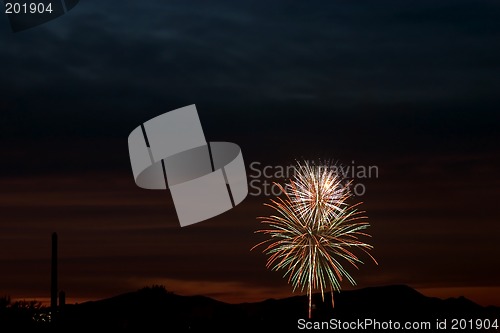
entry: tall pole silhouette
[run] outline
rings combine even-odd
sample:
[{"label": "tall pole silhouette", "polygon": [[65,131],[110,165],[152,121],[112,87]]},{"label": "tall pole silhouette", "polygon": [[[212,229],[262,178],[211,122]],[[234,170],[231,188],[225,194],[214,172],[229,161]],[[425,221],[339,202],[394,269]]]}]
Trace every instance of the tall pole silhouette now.
[{"label": "tall pole silhouette", "polygon": [[52,316],[56,316],[55,315],[57,311],[58,287],[58,270],[57,266],[58,262],[58,237],[56,231],[52,235],[52,246],[51,269],[51,308]]}]

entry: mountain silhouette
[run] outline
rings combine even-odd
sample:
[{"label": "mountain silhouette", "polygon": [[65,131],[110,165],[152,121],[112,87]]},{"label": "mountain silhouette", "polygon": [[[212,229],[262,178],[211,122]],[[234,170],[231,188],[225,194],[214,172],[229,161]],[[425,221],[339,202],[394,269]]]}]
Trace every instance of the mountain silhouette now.
[{"label": "mountain silhouette", "polygon": [[[308,320],[308,297],[304,295],[278,299],[270,299],[259,302],[235,304],[226,303],[202,296],[182,296],[168,291],[161,286],[155,286],[97,301],[66,305],[54,324],[63,331],[102,329],[110,331],[158,331],[165,332],[222,330],[227,331],[250,331],[274,329],[281,331],[303,331],[307,325],[322,324],[328,326],[332,320],[343,323],[369,319],[378,323],[387,322],[429,322],[434,332],[438,319],[441,323],[446,319],[446,330],[442,327],[439,331],[446,331],[451,330],[452,320],[462,320],[462,332],[482,332],[478,329],[469,329],[463,325],[476,325],[475,320],[488,320],[489,325],[494,324],[494,320],[500,320],[500,307],[483,307],[463,297],[444,299],[425,296],[405,285],[390,285],[338,292],[334,294],[335,305],[332,309],[331,294],[326,293],[323,301],[320,294],[313,294],[313,311],[312,318]],[[351,332],[358,331],[370,332],[374,330],[363,327],[345,331]],[[464,322],[471,319],[475,322]],[[498,332],[498,328],[490,331]]]}]

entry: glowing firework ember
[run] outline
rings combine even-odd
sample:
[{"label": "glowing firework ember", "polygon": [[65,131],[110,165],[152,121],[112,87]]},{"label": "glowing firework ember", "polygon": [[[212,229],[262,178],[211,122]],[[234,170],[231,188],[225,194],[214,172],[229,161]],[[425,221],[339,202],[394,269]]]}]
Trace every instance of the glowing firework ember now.
[{"label": "glowing firework ember", "polygon": [[274,270],[284,270],[289,282],[293,285],[293,290],[299,289],[303,291],[306,287],[309,298],[309,318],[311,318],[312,298],[312,290],[319,290],[323,298],[325,290],[330,289],[333,303],[333,291],[342,289],[340,283],[345,278],[353,285],[357,284],[340,261],[348,263],[357,268],[363,263],[353,251],[360,250],[365,253],[376,263],[375,259],[367,252],[374,247],[358,239],[362,236],[371,236],[363,231],[369,227],[364,211],[357,210],[361,203],[349,204],[348,200],[351,196],[349,189],[350,183],[345,181],[331,165],[314,165],[298,163],[295,175],[285,186],[277,184],[283,194],[266,204],[278,214],[259,218],[267,228],[256,232],[269,235],[270,238],[256,245],[252,249],[262,245],[267,245],[263,252],[269,256],[266,266]]}]

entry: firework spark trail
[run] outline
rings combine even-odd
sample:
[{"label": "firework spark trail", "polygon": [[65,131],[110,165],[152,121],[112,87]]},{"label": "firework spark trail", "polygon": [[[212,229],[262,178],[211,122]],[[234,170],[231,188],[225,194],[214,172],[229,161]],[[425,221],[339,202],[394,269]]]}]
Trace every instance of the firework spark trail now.
[{"label": "firework spark trail", "polygon": [[309,297],[309,317],[311,317],[311,299],[313,290],[319,290],[323,298],[325,290],[331,289],[333,303],[333,290],[341,290],[341,283],[345,277],[354,286],[356,282],[339,260],[345,261],[357,269],[363,262],[353,251],[362,250],[376,263],[375,259],[368,252],[374,247],[358,238],[371,236],[363,231],[369,227],[364,211],[357,210],[360,203],[350,205],[347,201],[351,196],[349,189],[350,182],[345,182],[335,170],[328,165],[298,164],[297,171],[292,179],[284,186],[277,184],[283,196],[272,199],[266,205],[275,211],[274,215],[258,218],[268,228],[256,231],[270,236],[267,240],[255,245],[252,249],[262,245],[267,245],[263,251],[268,257],[266,267],[275,270],[285,270],[284,277],[288,276],[288,283],[292,283],[293,291],[306,289]]},{"label": "firework spark trail", "polygon": [[295,175],[295,178],[285,185],[286,192],[289,196],[291,202],[300,213],[303,218],[311,220],[318,228],[323,223],[329,223],[328,219],[332,216],[338,218],[347,205],[346,200],[350,197],[349,188],[350,183],[344,183],[342,179],[335,169],[328,165],[323,165],[315,166],[308,163],[302,164],[298,163],[298,171]]}]

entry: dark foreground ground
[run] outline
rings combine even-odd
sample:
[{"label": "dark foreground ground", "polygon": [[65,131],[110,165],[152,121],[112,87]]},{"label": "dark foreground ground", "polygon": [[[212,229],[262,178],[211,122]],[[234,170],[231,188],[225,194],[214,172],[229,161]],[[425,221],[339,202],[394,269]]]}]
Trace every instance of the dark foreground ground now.
[{"label": "dark foreground ground", "polygon": [[47,322],[46,309],[24,309],[0,308],[0,331],[10,331],[16,329],[30,329],[30,331],[59,331],[72,332],[102,329],[106,331],[174,332],[185,331],[255,331],[259,330],[294,331],[343,331],[347,332],[406,331],[500,332],[500,308],[480,306],[463,297],[444,299],[427,297],[404,285],[394,285],[334,293],[335,305],[332,309],[331,295],[326,293],[324,302],[319,294],[314,295],[312,318],[308,319],[308,296],[299,296],[281,299],[270,299],[262,302],[238,304],[227,304],[204,296],[182,296],[169,292],[161,286],[148,287],[137,291],[98,301],[66,305],[50,323]]}]

